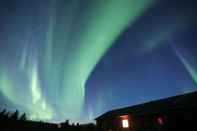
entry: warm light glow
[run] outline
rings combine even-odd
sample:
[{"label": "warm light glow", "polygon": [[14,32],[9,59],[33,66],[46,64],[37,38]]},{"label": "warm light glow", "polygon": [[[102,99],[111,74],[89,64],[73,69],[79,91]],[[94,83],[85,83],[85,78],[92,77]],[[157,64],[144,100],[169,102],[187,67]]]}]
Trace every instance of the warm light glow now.
[{"label": "warm light glow", "polygon": [[123,119],[125,120],[122,120],[122,127],[124,128],[128,128],[129,127],[129,123],[127,119]]},{"label": "warm light glow", "polygon": [[157,117],[157,121],[159,125],[164,125],[164,123],[163,118],[159,117],[158,119]]},{"label": "warm light glow", "polygon": [[122,127],[124,128],[128,128],[129,127],[129,123],[128,119],[129,121],[129,116],[127,115],[123,115],[121,116],[120,117],[120,118],[122,122]]}]

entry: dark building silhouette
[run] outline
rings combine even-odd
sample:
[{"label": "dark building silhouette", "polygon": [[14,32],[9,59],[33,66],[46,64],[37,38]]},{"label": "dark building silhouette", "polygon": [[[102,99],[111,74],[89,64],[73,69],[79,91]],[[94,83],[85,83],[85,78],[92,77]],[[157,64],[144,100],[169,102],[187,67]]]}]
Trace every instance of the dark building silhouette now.
[{"label": "dark building silhouette", "polygon": [[171,97],[151,102],[124,108],[110,111],[96,118],[97,125],[92,124],[92,123],[80,125],[81,124],[70,124],[68,120],[64,122],[60,123],[54,123],[38,122],[26,120],[26,114],[19,115],[18,109],[13,114],[5,110],[5,109],[0,111],[0,131],[35,131],[39,130],[46,131],[44,130],[59,131],[117,131],[174,131],[183,130],[187,131],[191,130],[193,131],[197,130],[197,124],[196,126],[197,118],[197,92],[192,92],[194,93],[190,93],[178,96]]},{"label": "dark building silhouette", "polygon": [[182,95],[171,97],[164,99],[153,101],[146,103],[129,107],[114,110],[107,112],[100,116],[95,119],[97,123],[97,130],[102,131],[171,131],[186,130],[184,131],[191,130],[196,130],[197,128],[197,92],[192,92],[194,93],[189,93]]}]

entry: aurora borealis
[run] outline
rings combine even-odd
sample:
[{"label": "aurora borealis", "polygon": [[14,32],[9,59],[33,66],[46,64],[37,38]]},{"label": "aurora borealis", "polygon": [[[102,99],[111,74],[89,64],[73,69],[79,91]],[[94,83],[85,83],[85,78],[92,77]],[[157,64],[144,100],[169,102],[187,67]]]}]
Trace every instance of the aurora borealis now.
[{"label": "aurora borealis", "polygon": [[92,120],[98,115],[106,111],[111,109],[178,94],[190,91],[196,90],[197,78],[196,44],[197,40],[194,36],[196,33],[196,24],[195,3],[192,1],[174,0],[176,1],[164,0],[157,1],[153,0],[46,0],[48,1],[34,0],[30,1],[24,0],[6,0],[0,2],[0,108],[6,108],[12,110],[18,109],[22,112],[26,112],[30,119],[56,122],[68,119],[83,122]]}]

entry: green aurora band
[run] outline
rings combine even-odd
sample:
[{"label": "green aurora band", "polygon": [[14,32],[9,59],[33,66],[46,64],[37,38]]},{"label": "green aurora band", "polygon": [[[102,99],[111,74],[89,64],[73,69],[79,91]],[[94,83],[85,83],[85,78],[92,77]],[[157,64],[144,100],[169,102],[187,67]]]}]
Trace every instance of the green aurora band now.
[{"label": "green aurora band", "polygon": [[[177,48],[177,45],[175,49],[175,47],[173,48],[176,54],[179,58],[180,60],[183,64],[183,65],[191,77],[195,84],[197,84],[197,71],[194,65],[196,65],[197,63],[196,64],[196,59],[193,57],[192,56],[191,52],[186,51],[183,47],[182,49],[179,45]],[[186,89],[188,90],[183,90],[186,92],[187,92],[191,89]]]},{"label": "green aurora band", "polygon": [[[38,37],[35,32],[36,32],[30,24],[24,37],[23,47],[20,51],[16,51],[17,61],[14,62],[15,66],[8,67],[5,61],[4,63],[0,63],[0,91],[6,99],[15,105],[22,107],[23,110],[29,114],[30,119],[37,120],[43,120],[47,121],[56,120],[61,116],[61,120],[68,118],[74,120],[79,120],[82,116],[82,110],[84,105],[85,85],[88,78],[96,65],[105,53],[112,45],[119,35],[122,32],[130,25],[138,19],[147,8],[151,7],[153,0],[91,0],[88,5],[79,12],[80,5],[78,0],[73,0],[70,4],[62,6],[60,1],[52,0],[49,3],[48,23],[43,36],[45,40],[39,49],[34,47],[34,39]],[[43,16],[34,16],[38,19]],[[60,17],[60,13],[65,14]],[[32,29],[35,33],[30,33]],[[63,9],[65,13],[61,13]]]}]

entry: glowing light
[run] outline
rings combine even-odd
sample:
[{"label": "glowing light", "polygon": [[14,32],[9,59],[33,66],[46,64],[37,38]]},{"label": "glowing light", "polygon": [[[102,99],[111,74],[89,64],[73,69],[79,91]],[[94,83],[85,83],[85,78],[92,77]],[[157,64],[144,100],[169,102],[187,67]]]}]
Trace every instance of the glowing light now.
[{"label": "glowing light", "polygon": [[[9,35],[14,36],[23,40],[23,42],[16,43],[15,41],[12,42],[20,46],[16,52],[12,52],[17,56],[14,61],[11,61],[10,55],[5,53],[4,55],[9,57],[5,61],[15,66],[9,67],[14,71],[9,71],[9,68],[0,70],[0,91],[6,99],[14,105],[16,105],[29,114],[31,120],[50,120],[55,119],[54,117],[74,119],[78,119],[82,115],[82,111],[84,104],[86,90],[85,89],[85,85],[88,78],[90,76],[96,65],[105,53],[113,44],[117,38],[129,25],[133,24],[136,20],[145,10],[151,6],[154,0],[117,0],[101,1],[99,0],[89,1],[92,6],[88,6],[82,11],[79,10],[79,4],[78,0],[74,0],[69,4],[65,4],[63,1],[52,0],[42,7],[48,10],[43,13],[41,8],[37,10],[42,13],[27,14],[38,20],[36,23],[25,21],[24,23],[28,25],[24,32],[32,32],[21,36],[20,29],[16,32],[12,31]],[[16,17],[17,21],[24,21],[23,17]],[[91,118],[94,113],[91,108],[89,116]],[[47,19],[42,23],[38,22],[43,20],[39,18]],[[63,2],[65,5],[60,6],[61,2]],[[59,12],[63,12],[61,16]],[[14,27],[18,27],[17,23]],[[35,29],[30,28],[35,26]],[[15,15],[18,16],[24,16],[22,15]],[[102,101],[101,104],[98,106],[102,106]]]},{"label": "glowing light", "polygon": [[123,120],[122,121],[122,127],[124,128],[128,128],[129,127],[129,123],[127,119]]},{"label": "glowing light", "polygon": [[30,87],[32,92],[33,102],[34,104],[41,99],[41,93],[40,86],[38,80],[37,68],[36,65],[35,65],[32,70],[30,83]]},{"label": "glowing light", "polygon": [[[197,72],[191,63],[190,62],[192,61],[188,61],[191,59],[186,59],[186,56],[187,56],[182,50],[182,53],[180,49],[179,51],[179,49],[174,47],[175,48],[173,48],[176,54],[179,58],[180,60],[183,64],[185,68],[188,72],[192,78],[192,79],[196,84],[197,82]],[[187,58],[191,58],[192,57],[187,57]]]},{"label": "glowing light", "polygon": [[160,125],[164,125],[164,121],[162,117],[158,117],[157,119],[157,123]]},{"label": "glowing light", "polygon": [[129,126],[129,122],[128,117],[129,119],[128,115],[122,115],[124,116],[120,116],[122,123],[122,127],[124,128],[128,128]]}]

